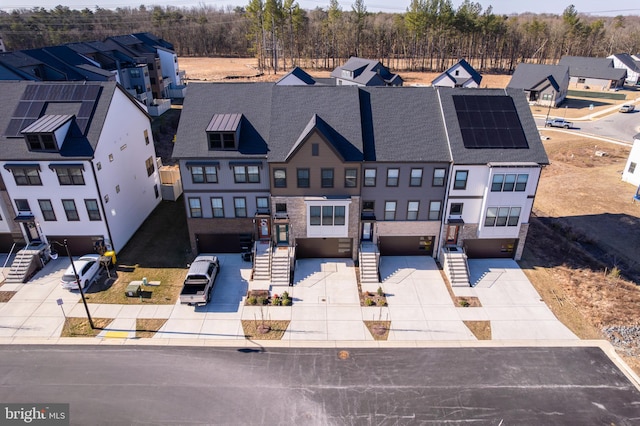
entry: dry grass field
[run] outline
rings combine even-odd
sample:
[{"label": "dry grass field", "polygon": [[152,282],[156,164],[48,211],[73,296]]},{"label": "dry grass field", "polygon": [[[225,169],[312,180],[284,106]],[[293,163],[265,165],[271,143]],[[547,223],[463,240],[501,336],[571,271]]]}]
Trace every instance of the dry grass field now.
[{"label": "dry grass field", "polygon": [[[620,177],[630,148],[555,132],[543,131],[551,138],[544,142],[551,164],[544,169],[537,194],[524,256],[520,264],[544,300],[560,320],[582,339],[607,338],[615,345],[628,364],[640,375],[640,278],[640,204],[632,204],[631,197],[635,188],[621,181]],[[275,81],[286,73],[258,75],[256,59],[202,58],[180,58],[179,62],[189,81]],[[593,100],[571,99],[563,113],[569,118],[578,117],[608,106],[613,102],[597,100],[594,111],[588,109]],[[406,85],[428,85],[438,73],[401,72]],[[505,88],[510,79],[509,75],[483,75],[482,87]],[[305,68],[313,77],[328,77],[329,71],[317,72]],[[533,114],[547,114],[546,108],[532,107]],[[595,156],[596,151],[606,151],[606,156]]]}]

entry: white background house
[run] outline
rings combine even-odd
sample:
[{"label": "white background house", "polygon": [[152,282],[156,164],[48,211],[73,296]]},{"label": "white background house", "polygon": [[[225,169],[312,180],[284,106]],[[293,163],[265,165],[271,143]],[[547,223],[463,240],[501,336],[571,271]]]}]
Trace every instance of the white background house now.
[{"label": "white background house", "polygon": [[640,133],[634,136],[634,142],[622,175],[622,180],[637,186],[640,186]]}]

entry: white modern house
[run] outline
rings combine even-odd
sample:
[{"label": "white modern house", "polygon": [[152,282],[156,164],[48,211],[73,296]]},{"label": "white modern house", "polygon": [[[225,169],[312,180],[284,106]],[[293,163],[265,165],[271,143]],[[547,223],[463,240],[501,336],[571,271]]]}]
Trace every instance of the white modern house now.
[{"label": "white modern house", "polygon": [[460,59],[458,62],[434,79],[431,84],[438,87],[452,87],[479,88],[482,78],[482,76],[464,59]]},{"label": "white modern house", "polygon": [[2,251],[8,252],[15,242],[14,251],[25,248],[44,252],[45,261],[49,242],[67,240],[72,254],[79,255],[104,250],[121,250],[141,224],[160,202],[158,172],[149,116],[142,105],[115,82],[75,82],[53,83],[16,81],[0,83],[5,102],[0,105],[0,140],[4,148],[0,153],[0,174],[4,183],[3,202],[3,220],[14,224],[0,228],[4,234],[0,239],[3,243]]},{"label": "white modern house", "polygon": [[640,186],[640,133],[634,136],[634,142],[624,169],[622,177],[622,180],[637,186]]},{"label": "white modern house", "polygon": [[640,60],[636,59],[631,55],[625,53],[623,54],[616,54],[606,57],[609,59],[613,59],[614,68],[625,69],[627,73],[626,81],[625,82],[630,85],[636,85],[640,83]]}]

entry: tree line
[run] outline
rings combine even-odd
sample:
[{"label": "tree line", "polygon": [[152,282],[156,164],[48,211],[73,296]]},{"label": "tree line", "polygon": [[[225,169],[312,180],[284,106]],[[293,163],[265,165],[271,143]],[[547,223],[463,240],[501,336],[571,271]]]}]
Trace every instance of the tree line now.
[{"label": "tree line", "polygon": [[363,0],[355,0],[349,9],[343,9],[337,0],[328,0],[328,5],[310,10],[303,10],[295,0],[250,0],[245,7],[223,8],[204,5],[190,8],[167,6],[107,9],[102,8],[75,10],[61,5],[49,10],[43,8],[23,9],[0,13],[0,33],[7,50],[23,50],[80,41],[102,40],[109,36],[148,31],[173,43],[178,56],[219,56],[256,57],[262,70],[283,71],[297,65],[312,69],[333,69],[351,56],[376,59],[395,70],[442,71],[464,57],[479,71],[511,72],[519,62],[554,63],[564,55],[604,57],[614,53],[640,53],[640,16],[599,17],[582,14],[572,5],[567,6],[562,15],[540,14],[500,15],[469,0],[454,8],[451,0],[412,0],[405,13],[370,13]]}]

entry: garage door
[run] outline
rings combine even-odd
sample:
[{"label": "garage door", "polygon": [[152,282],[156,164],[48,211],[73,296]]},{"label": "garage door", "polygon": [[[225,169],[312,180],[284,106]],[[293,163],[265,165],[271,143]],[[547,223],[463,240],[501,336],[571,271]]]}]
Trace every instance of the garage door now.
[{"label": "garage door", "polygon": [[464,241],[464,245],[466,253],[469,258],[513,258],[515,254],[515,250],[518,244],[518,239],[470,239]]},{"label": "garage door", "polygon": [[[72,256],[81,256],[85,254],[92,254],[97,252],[96,245],[100,244],[104,241],[104,237],[100,236],[64,236],[48,235],[47,238],[49,242],[55,241],[62,244],[66,238],[67,242],[67,245]],[[66,255],[65,249],[59,245],[53,244],[53,249],[59,253]]]},{"label": "garage door", "polygon": [[381,255],[390,256],[397,256],[432,255],[433,251],[433,243],[435,239],[435,236],[379,236],[379,249]]},{"label": "garage door", "polygon": [[352,253],[352,239],[348,238],[305,238],[301,239],[296,239],[296,258],[350,258]]},{"label": "garage door", "polygon": [[251,247],[251,234],[196,234],[196,238],[198,253],[239,253],[245,250],[245,247]]}]

